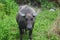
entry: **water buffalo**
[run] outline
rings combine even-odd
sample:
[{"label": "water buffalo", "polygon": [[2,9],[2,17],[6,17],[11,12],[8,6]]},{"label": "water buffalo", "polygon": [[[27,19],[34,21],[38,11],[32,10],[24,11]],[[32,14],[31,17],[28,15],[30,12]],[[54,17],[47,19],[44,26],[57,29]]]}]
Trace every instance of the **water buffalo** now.
[{"label": "water buffalo", "polygon": [[35,18],[37,14],[33,8],[27,5],[22,5],[24,6],[20,6],[16,19],[17,22],[19,26],[20,34],[20,40],[22,40],[22,36],[25,30],[26,32],[28,29],[29,33],[29,39],[32,40],[32,32],[34,25]]}]

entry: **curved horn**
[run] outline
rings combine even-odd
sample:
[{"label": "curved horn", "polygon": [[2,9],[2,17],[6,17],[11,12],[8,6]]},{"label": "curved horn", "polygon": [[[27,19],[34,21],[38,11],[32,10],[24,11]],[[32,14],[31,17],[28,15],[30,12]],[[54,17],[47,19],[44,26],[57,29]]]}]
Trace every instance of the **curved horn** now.
[{"label": "curved horn", "polygon": [[37,14],[34,9],[31,8],[33,15],[33,16],[37,16]]},{"label": "curved horn", "polygon": [[22,16],[25,16],[25,14],[21,12],[18,13]]},{"label": "curved horn", "polygon": [[33,16],[37,16],[37,13],[34,13]]}]

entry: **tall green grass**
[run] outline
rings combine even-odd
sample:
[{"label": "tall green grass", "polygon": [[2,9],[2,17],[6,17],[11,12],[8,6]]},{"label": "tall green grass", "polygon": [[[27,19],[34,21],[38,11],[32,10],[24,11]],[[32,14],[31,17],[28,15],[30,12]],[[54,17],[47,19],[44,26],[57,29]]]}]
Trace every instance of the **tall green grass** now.
[{"label": "tall green grass", "polygon": [[50,33],[50,37],[48,34],[51,28],[51,24],[53,24],[54,20],[55,20],[59,13],[59,10],[53,11],[55,12],[50,12],[49,10],[45,10],[40,13],[39,14],[36,18],[36,20],[33,33],[33,40],[59,40],[59,37],[53,33],[51,35]]}]

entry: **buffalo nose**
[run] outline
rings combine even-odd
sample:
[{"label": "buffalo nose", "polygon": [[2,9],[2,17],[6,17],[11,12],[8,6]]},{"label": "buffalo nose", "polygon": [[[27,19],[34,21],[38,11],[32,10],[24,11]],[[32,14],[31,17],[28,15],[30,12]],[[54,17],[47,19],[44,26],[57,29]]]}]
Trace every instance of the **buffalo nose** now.
[{"label": "buffalo nose", "polygon": [[28,24],[27,27],[28,30],[31,30],[32,29],[32,25],[30,24]]},{"label": "buffalo nose", "polygon": [[31,30],[33,28],[28,28],[26,29]]}]

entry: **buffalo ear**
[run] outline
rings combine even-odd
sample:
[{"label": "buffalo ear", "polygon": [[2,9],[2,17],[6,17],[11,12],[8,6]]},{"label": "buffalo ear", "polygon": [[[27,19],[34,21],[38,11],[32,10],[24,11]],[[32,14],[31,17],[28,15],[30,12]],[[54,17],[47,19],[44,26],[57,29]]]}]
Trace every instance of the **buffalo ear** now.
[{"label": "buffalo ear", "polygon": [[37,16],[37,13],[35,13],[34,12],[33,17]]}]

